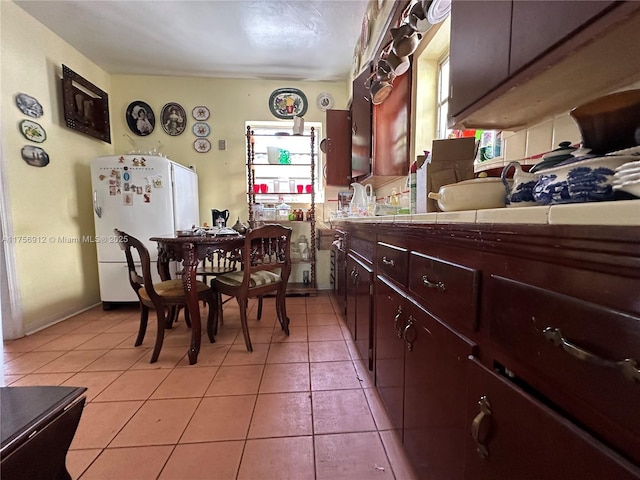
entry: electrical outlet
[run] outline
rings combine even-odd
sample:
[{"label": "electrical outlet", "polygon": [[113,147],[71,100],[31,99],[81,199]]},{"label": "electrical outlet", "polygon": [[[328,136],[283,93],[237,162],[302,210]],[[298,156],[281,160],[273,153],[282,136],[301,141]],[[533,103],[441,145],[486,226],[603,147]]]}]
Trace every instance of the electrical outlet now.
[{"label": "electrical outlet", "polygon": [[218,140],[218,150],[226,150],[226,140],[222,139],[220,140]]}]

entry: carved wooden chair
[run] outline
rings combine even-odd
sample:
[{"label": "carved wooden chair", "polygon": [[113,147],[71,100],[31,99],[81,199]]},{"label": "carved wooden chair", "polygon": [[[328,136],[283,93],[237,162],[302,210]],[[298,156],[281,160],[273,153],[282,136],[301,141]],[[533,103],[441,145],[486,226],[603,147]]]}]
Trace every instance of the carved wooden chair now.
[{"label": "carved wooden chair", "polygon": [[[176,279],[153,283],[151,275],[151,262],[148,250],[138,239],[115,228],[114,232],[117,238],[121,239],[120,246],[125,253],[129,272],[129,280],[140,301],[140,323],[138,335],[135,342],[135,346],[141,345],[145,336],[150,308],[156,309],[157,319],[157,329],[156,340],[150,363],[157,361],[163,343],[165,327],[170,324],[180,307],[185,307],[185,318],[188,318],[186,293],[181,279]],[[204,300],[209,306],[208,323],[212,327],[208,330],[210,342],[214,342],[214,333],[216,329],[215,302],[215,296],[212,288],[199,280],[196,284],[199,300]],[[134,258],[133,249],[137,252],[140,262],[137,266]],[[138,272],[138,267],[142,271],[142,276]]]},{"label": "carved wooden chair", "polygon": [[[200,277],[203,283],[209,284],[209,278],[214,278],[219,275],[232,272],[237,271],[240,263],[241,251],[237,249],[228,250],[219,248],[208,253],[196,270],[196,275]],[[218,320],[221,325],[223,324],[223,316],[222,312],[223,304],[231,300],[231,297],[223,301],[220,292],[214,292],[217,296],[217,300]]]},{"label": "carved wooden chair", "polygon": [[[289,320],[286,313],[286,290],[291,269],[290,245],[292,228],[274,224],[269,224],[246,231],[242,254],[242,270],[220,275],[213,279],[212,286],[217,292],[236,298],[240,309],[240,319],[246,346],[248,351],[252,351],[252,347],[247,322],[248,298],[259,298],[270,293],[276,293],[276,310],[278,319],[283,330],[289,335]],[[215,317],[207,327],[208,332],[214,332],[217,325],[217,308]]]}]

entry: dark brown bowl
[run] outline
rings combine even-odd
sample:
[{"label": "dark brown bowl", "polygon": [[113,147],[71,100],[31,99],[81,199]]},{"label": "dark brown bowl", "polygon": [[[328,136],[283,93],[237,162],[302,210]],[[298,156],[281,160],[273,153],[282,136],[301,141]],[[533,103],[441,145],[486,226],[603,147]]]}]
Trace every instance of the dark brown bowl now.
[{"label": "dark brown bowl", "polygon": [[583,139],[583,146],[591,149],[593,153],[602,154],[633,147],[640,144],[640,89],[634,89],[620,92],[601,97],[571,110],[570,114],[577,123]]}]

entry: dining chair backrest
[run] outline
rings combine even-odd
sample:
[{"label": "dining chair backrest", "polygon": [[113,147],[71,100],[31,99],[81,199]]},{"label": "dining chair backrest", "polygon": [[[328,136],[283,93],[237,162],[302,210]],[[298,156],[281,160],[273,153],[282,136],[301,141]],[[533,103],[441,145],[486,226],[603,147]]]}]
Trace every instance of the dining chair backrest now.
[{"label": "dining chair backrest", "polygon": [[[292,229],[278,224],[268,224],[246,231],[242,254],[243,286],[249,289],[260,287],[265,274],[271,276],[276,272],[279,276],[281,281],[286,285],[291,272],[291,263],[290,250]],[[261,272],[269,272],[267,274]]]},{"label": "dining chair backrest", "polygon": [[[130,284],[140,298],[140,290],[144,288],[152,302],[156,304],[160,299],[153,286],[153,282],[151,274],[151,261],[149,251],[141,241],[125,232],[114,228],[114,233],[119,240],[119,246],[124,251],[127,263]],[[139,265],[136,265],[136,256],[139,260]],[[133,250],[137,251],[134,257]]]}]

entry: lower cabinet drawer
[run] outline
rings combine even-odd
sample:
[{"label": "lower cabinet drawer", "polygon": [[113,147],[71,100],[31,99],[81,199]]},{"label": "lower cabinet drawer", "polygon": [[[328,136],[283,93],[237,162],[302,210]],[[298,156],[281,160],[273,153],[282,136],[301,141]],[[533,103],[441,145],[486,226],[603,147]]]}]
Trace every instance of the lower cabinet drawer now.
[{"label": "lower cabinet drawer", "polygon": [[381,242],[377,244],[376,258],[377,256],[377,273],[392,279],[405,287],[407,278],[408,266],[408,253],[407,249]]},{"label": "lower cabinet drawer", "polygon": [[465,464],[464,479],[505,480],[581,479],[614,480],[636,480],[640,478],[640,469],[623,459],[582,430],[542,404],[506,379],[485,368],[472,358],[467,375],[469,382],[467,408],[467,423],[470,434],[466,435]]},{"label": "lower cabinet drawer", "polygon": [[[506,366],[548,398],[592,430],[603,431],[603,437],[618,450],[640,463],[640,366],[640,318],[579,299],[553,292],[499,276],[492,276],[490,280],[488,302],[490,306],[490,339],[518,363]],[[578,401],[587,406],[580,410],[573,404]]]},{"label": "lower cabinet drawer", "polygon": [[450,323],[459,325],[473,330],[477,328],[480,271],[416,252],[412,251],[409,260],[409,290],[421,300],[426,309]]}]

